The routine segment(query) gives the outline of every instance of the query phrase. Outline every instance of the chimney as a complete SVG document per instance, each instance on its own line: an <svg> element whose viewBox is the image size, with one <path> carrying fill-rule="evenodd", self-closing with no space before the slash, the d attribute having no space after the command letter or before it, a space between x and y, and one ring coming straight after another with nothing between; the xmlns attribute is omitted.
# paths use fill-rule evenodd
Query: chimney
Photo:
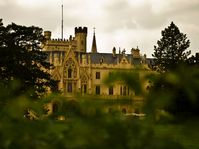
<svg viewBox="0 0 199 149"><path fill-rule="evenodd" d="M116 57L116 48L114 46L112 51L113 57Z"/></svg>

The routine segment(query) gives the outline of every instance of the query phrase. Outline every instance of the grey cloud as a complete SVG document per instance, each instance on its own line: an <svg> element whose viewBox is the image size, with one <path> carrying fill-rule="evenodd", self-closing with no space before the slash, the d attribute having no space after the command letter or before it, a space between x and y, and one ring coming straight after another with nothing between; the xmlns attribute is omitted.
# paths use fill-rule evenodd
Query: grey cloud
<svg viewBox="0 0 199 149"><path fill-rule="evenodd" d="M110 32L115 30L116 29L125 27L130 28L136 28L136 25L134 21L133 23L133 17L130 11L131 11L129 6L126 0L119 0L117 1L106 6L105 5L104 11L106 11L106 15L107 14L104 19L105 19L105 22L107 22L105 28L106 26L106 31Z"/></svg>
<svg viewBox="0 0 199 149"><path fill-rule="evenodd" d="M45 15L44 11L42 9L38 9L34 10L26 8L26 9L20 7L16 5L10 6L9 4L9 7L4 7L0 8L1 10L1 14L4 20L5 19L7 24L12 22L21 24L26 25L35 25L33 24L41 25L42 23L47 24L51 24L51 22L48 22L50 17L50 13L49 13ZM53 16L52 14L51 16Z"/></svg>
<svg viewBox="0 0 199 149"><path fill-rule="evenodd" d="M156 14L153 12L149 3L147 3L144 5L140 7L134 7L128 4L127 1L124 1L120 0L119 2L115 3L110 6L106 7L105 9L108 15L107 16L106 20L109 21L107 28L108 31L112 31L112 30L120 28L125 26L126 27L130 29L135 29L138 27L147 28L152 29L162 25L163 24L164 24L167 19L165 17L158 14Z"/></svg>
<svg viewBox="0 0 199 149"><path fill-rule="evenodd" d="M61 22L61 11L58 7L58 9L54 9L49 7L43 8L34 8L36 9L23 8L19 6L14 3L10 3L9 0L4 7L0 7L1 16L3 19L4 24L9 24L12 22L23 25L31 26L30 25L38 26L43 28L47 28L49 30L55 30L57 26L60 26ZM64 23L70 26L71 25L77 24L79 23L78 19L73 17L74 16L70 16L70 13L66 12L64 15L65 21Z"/></svg>
<svg viewBox="0 0 199 149"><path fill-rule="evenodd" d="M176 21L174 20L180 17L185 20L186 20L185 23L188 20L194 23L198 23L198 21L196 21L196 17L198 16L199 12L199 1L198 3L194 3L190 2L191 3L185 3L178 1L180 3L174 2L176 3L171 3L168 11L157 13L153 12L151 3L146 3L140 7L134 7L128 4L129 3L125 0L118 0L117 2L113 2L112 4L105 7L105 10L107 14L105 22L106 21L108 21L107 26L106 25L107 30L105 31L112 31L119 28L126 27L130 29L134 29L138 26L143 28L146 29L153 29L158 28L165 25L166 24L170 23L170 21ZM195 12L195 17L190 17L192 12Z"/></svg>
<svg viewBox="0 0 199 149"><path fill-rule="evenodd" d="M151 2L146 0L144 4L137 7L129 4L127 0L103 0L103 4L98 11L100 15L96 14L90 14L89 8L95 4L92 0L74 0L70 1L68 0L64 6L64 24L65 28L73 28L76 26L80 26L84 25L88 26L92 33L92 27L96 26L98 35L101 34L107 37L99 36L96 38L100 41L99 37L105 39L111 39L113 35L118 35L115 32L124 28L123 33L130 38L132 38L128 36L135 31L137 31L136 34L139 34L139 44L144 44L141 46L144 50L151 48L158 39L154 41L150 36L159 38L161 31L170 24L170 21L174 21L178 27L179 24L181 30L189 35L188 37L191 41L191 48L195 49L199 48L198 41L197 43L199 29L194 27L194 31L191 30L191 23L195 26L199 26L199 21L198 17L199 13L199 1L195 0L168 0L170 6L163 8L160 13L154 12L153 7ZM60 27L61 21L61 12L59 4L52 5L53 0L51 0L51 4L41 7L35 7L30 9L25 7L21 7L16 4L15 0L2 0L5 1L5 5L0 5L0 14L3 19L4 24L13 22L18 24L27 25L34 25L39 26L45 29L53 31L57 31L57 28ZM103 47L105 43L104 42L101 46L103 50L107 50ZM92 5L89 6L87 5L92 1ZM184 29L186 26L190 26L188 29ZM129 45L135 44L132 41ZM149 31L152 34L148 35ZM147 39L147 45L145 40ZM110 48L112 50L112 44ZM107 44L111 43L109 41ZM150 43L152 45L149 47Z"/></svg>

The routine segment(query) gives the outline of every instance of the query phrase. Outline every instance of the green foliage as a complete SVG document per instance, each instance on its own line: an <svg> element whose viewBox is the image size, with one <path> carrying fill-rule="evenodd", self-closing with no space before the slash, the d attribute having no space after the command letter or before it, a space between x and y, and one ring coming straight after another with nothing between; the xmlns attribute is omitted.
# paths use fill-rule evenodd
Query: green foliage
<svg viewBox="0 0 199 149"><path fill-rule="evenodd" d="M165 72L169 70L175 69L179 64L186 62L187 59L190 54L190 51L186 51L190 44L190 42L191 41L187 40L186 34L181 33L177 26L172 22L171 23L169 27L162 31L162 37L161 39L157 41L158 46L154 46L154 54L151 55L154 57L155 69L160 72Z"/></svg>
<svg viewBox="0 0 199 149"><path fill-rule="evenodd" d="M152 149L183 148L179 143L172 139L172 137L168 137L163 135L157 136L154 130L154 125L150 124L147 120L140 120L126 117L120 114L112 115L105 113L99 109L101 109L103 105L95 104L92 102L81 101L75 104L75 111L71 111L75 114L63 121L57 120L52 117L47 117L42 114L42 103L46 103L48 101L55 100L60 101L60 109L57 111L62 115L68 115L68 107L72 104L62 97L53 95L48 97L41 102L37 102L30 100L23 96L17 98L7 95L7 104L1 104L0 113L0 148L5 149L19 148L24 149L30 148L39 149L53 149L57 148L74 149L91 149L95 148L102 149L108 149L112 148L121 149L142 149L140 148ZM24 110L29 107L38 113L40 119L36 120L29 120L24 117ZM1 94L1 100L6 97L3 88Z"/></svg>
<svg viewBox="0 0 199 149"><path fill-rule="evenodd" d="M182 65L179 67L174 71L161 74L154 76L153 87L151 88L148 100L149 107L154 109L163 109L165 110L174 116L175 116L175 120L180 121L189 120L194 118L198 118L199 114L199 94L198 96L199 88L199 70L196 66Z"/></svg>
<svg viewBox="0 0 199 149"><path fill-rule="evenodd" d="M25 92L31 90L35 91L30 93L32 97L37 97L41 95L46 92L47 88L54 88L57 82L51 79L50 75L48 72L51 66L48 62L46 62L47 55L41 51L41 44L44 39L42 33L42 29L34 26L29 27L17 25L13 23L4 27L1 20L0 33L0 79L2 83L3 82L6 88L10 81L15 80L19 80L21 84L18 92L19 93Z"/></svg>
<svg viewBox="0 0 199 149"><path fill-rule="evenodd" d="M199 90L199 72L197 60L197 57L194 58L194 63L186 63L176 66L176 68L164 73L149 73L145 75L145 79L151 81L151 86L149 90L148 94L145 94L145 104L144 109L146 116L144 122L150 125L153 125L155 135L160 137L164 136L168 136L170 141L173 140L177 140L185 149L194 148L194 149L199 147L197 142L199 141L198 131L199 129L198 125L199 119L199 98L198 94ZM113 80L114 81L122 80L131 86L132 82L135 86L139 83L138 88L140 88L141 78L136 84L135 81L130 81L138 78L130 73L126 75L122 73L114 74L113 77L109 78L107 82L110 84ZM168 148L178 148L172 143ZM131 88L136 90L136 87Z"/></svg>
<svg viewBox="0 0 199 149"><path fill-rule="evenodd" d="M139 75L140 75L140 71L142 71L142 69L138 69L138 68L133 71L129 71L129 72L124 71L112 72L110 76L105 79L104 83L108 85L113 85L115 83L119 83L117 82L121 83L126 84L130 89L134 91L136 95L143 95L143 89L141 85L142 81Z"/></svg>
<svg viewBox="0 0 199 149"><path fill-rule="evenodd" d="M195 57L193 54L191 57L189 57L188 61L187 59L187 64L191 65L194 66L192 65L199 66L199 53L196 53Z"/></svg>

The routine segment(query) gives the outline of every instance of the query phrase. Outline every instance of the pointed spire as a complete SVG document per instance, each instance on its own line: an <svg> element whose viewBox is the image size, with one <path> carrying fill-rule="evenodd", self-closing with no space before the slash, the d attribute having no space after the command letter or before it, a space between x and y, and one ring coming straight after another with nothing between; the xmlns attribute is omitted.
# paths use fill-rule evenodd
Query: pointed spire
<svg viewBox="0 0 199 149"><path fill-rule="evenodd" d="M91 52L93 53L97 53L97 47L96 42L95 31L95 27L92 29L94 29L93 38L92 47Z"/></svg>

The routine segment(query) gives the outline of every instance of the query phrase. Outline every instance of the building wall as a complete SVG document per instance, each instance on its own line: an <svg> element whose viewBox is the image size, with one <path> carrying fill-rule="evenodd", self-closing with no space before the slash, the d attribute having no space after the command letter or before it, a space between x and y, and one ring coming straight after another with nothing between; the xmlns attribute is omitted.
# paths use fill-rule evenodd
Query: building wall
<svg viewBox="0 0 199 149"><path fill-rule="evenodd" d="M96 59L101 55L99 63L95 61L95 56L90 53L86 52L86 46L87 28L75 28L75 37L70 36L70 38L66 40L56 39L51 39L51 33L45 33L46 40L43 44L43 51L48 54L48 61L56 67L52 71L51 69L51 74L54 79L59 80L59 88L65 96L69 97L73 97L78 94L82 95L91 95L96 97L100 97L107 100L112 99L116 100L119 99L123 99L123 97L137 101L132 104L120 105L114 106L124 111L125 108L127 112L135 112L137 108L141 105L142 98L135 95L134 91L130 90L126 85L121 82L117 82L113 84L113 94L109 96L109 87L104 83L104 79L109 76L111 72L120 71L131 71L135 69L139 64L143 68L140 72L140 77L143 77L144 74L150 72L150 70L145 62L145 57L141 57L138 49L132 49L131 54L125 54L125 51L119 52L119 54L114 53L105 54L107 55L98 53ZM100 85L100 91L99 95L96 95L96 87ZM148 81L143 81L143 87L146 88ZM96 80L96 73L100 73L100 78ZM107 111L111 111L111 107L107 107ZM110 59L116 60L114 62L110 62Z"/></svg>

